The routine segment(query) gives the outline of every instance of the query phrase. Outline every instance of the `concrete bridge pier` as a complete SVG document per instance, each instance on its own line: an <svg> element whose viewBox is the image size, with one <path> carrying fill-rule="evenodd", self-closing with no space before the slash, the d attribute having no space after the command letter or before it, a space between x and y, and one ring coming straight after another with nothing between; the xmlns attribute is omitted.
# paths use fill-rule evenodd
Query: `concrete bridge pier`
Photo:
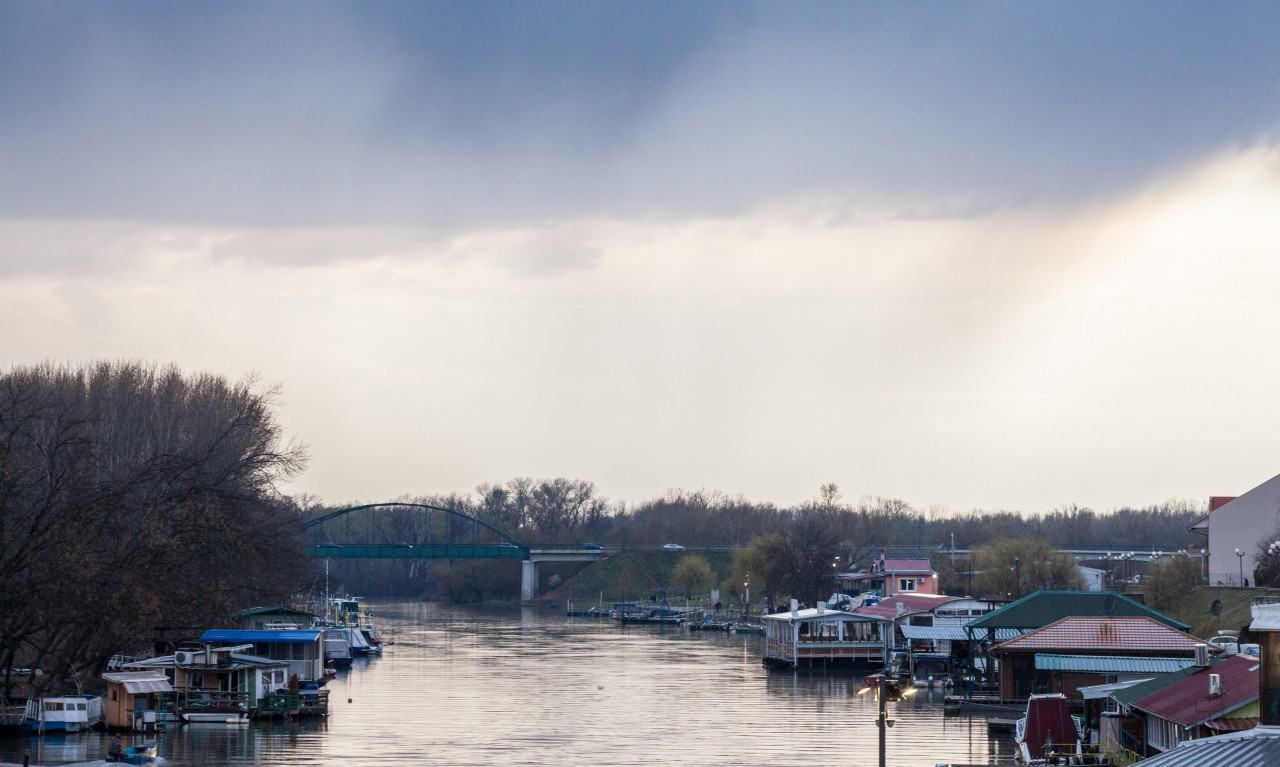
<svg viewBox="0 0 1280 767"><path fill-rule="evenodd" d="M531 603L537 595L538 576L537 567L537 563L531 559L526 559L522 561L522 572L521 599L522 603Z"/></svg>

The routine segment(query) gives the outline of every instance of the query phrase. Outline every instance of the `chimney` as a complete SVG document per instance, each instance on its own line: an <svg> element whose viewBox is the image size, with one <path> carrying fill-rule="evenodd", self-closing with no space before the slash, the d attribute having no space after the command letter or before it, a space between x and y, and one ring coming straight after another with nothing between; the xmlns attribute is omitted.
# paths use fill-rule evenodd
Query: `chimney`
<svg viewBox="0 0 1280 767"><path fill-rule="evenodd" d="M1197 643L1194 649L1194 665L1197 667L1207 667L1209 658L1208 645L1204 643Z"/></svg>
<svg viewBox="0 0 1280 767"><path fill-rule="evenodd" d="M898 601L895 606L896 610L896 615L901 616L905 614L907 610L905 603Z"/></svg>
<svg viewBox="0 0 1280 767"><path fill-rule="evenodd" d="M798 600L793 598L790 602L790 611L793 617L798 614Z"/></svg>
<svg viewBox="0 0 1280 767"><path fill-rule="evenodd" d="M816 603L817 613L821 615L825 614L825 602L820 600Z"/></svg>

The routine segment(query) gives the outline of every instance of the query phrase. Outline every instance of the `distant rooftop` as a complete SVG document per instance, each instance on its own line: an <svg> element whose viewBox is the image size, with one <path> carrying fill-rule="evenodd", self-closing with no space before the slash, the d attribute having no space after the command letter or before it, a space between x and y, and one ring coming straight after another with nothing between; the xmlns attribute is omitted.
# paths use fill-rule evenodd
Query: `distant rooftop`
<svg viewBox="0 0 1280 767"><path fill-rule="evenodd" d="M1112 592L1084 591L1045 591L1035 592L968 623L967 627L976 631L997 628L1037 629L1069 616L1147 617L1181 631L1189 630L1190 626L1123 595Z"/></svg>

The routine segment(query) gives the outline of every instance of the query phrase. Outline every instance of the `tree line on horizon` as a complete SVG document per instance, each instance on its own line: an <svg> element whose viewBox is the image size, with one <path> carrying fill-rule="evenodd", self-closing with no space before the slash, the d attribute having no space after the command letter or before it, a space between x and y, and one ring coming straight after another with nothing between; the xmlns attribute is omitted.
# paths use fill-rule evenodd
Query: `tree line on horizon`
<svg viewBox="0 0 1280 767"><path fill-rule="evenodd" d="M981 547L1001 539L1035 539L1054 549L1105 544L1125 548L1184 548L1198 541L1187 529L1206 513L1206 504L1180 500L1139 508L1123 508L1104 513L1072 504L1039 515L1010 511L947 513L934 508L919 510L900 499L866 496L853 503L844 500L836 484L822 485L816 497L785 508L713 491L673 490L661 497L630 506L609 500L589 481L563 478L539 479L524 477L478 487L475 493L399 497L396 501L440 506L480 519L525 543L590 542L602 545L655 546L673 542L688 546L720 546L751 549L753 562L744 563L723 585L731 591L753 564L762 579L766 568L774 572L773 582L787 585L792 593L815 594L827 583L837 556L842 567L864 563L884 550L930 552ZM519 593L519 569L510 563L478 562L394 562L334 564L347 587L363 593L417 593L459 601L511 598ZM410 510L379 510L356 526L384 526L383 540L420 540L432 518ZM318 516L344 507L315 503L308 513ZM567 577L576 567L544 568L551 576ZM782 567L766 565L767 561L791 563ZM437 519L436 526L453 522Z"/></svg>
<svg viewBox="0 0 1280 767"><path fill-rule="evenodd" d="M276 414L277 392L249 378L241 382L133 361L74 365L50 363L0 370L0 688L13 690L13 668L41 668L43 690L100 670L110 655L162 636L186 638L210 626L228 625L245 606L280 604L321 582L306 549L324 529L303 536L302 523L343 507L284 494L282 486L306 467L306 448L285 438ZM712 491L672 491L659 498L630 506L605 498L589 480L520 478L480 486L475 492L400 498L468 514L527 543L567 542L651 546L673 543L739 548L724 587L733 595L749 567L757 588L815 599L829 586L832 565L858 563L887 548L937 551L951 546L979 546L1003 538L1033 538L1059 547L1107 541L1184 546L1194 540L1185 529L1203 513L1203 505L1179 501L1103 514L1073 505L1041 515L975 511L959 514L917 509L899 499L868 497L846 503L835 484L823 485L816 497L785 508ZM521 576L515 561L334 561L334 584L365 595L411 595L462 601L516 598ZM475 526L458 517L396 509L371 512L361 521L378 541L443 541L475 532ZM680 569L679 580L687 585L703 579L704 569L693 562ZM542 568L548 584L573 575L575 565Z"/></svg>

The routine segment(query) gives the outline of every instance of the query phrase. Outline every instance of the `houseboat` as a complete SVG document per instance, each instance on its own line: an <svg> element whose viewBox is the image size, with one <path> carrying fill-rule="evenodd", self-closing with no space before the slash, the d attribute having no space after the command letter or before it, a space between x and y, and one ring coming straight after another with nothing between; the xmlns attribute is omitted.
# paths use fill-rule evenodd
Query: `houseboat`
<svg viewBox="0 0 1280 767"><path fill-rule="evenodd" d="M306 630L210 630L201 635L199 642L203 645L237 645L252 646L251 654L258 658L287 662L287 678L296 676L300 684L321 683L326 680L324 665L324 647L322 643L322 632L318 629Z"/></svg>
<svg viewBox="0 0 1280 767"><path fill-rule="evenodd" d="M137 671L131 672L103 673L102 678L107 684L104 715L107 727L140 731L157 731L165 729L165 711L172 705L174 690L168 678L158 671Z"/></svg>
<svg viewBox="0 0 1280 767"><path fill-rule="evenodd" d="M50 733L64 734L82 731L102 722L103 718L101 697L89 695L28 698L21 724L25 728L37 734Z"/></svg>
<svg viewBox="0 0 1280 767"><path fill-rule="evenodd" d="M288 661L258 657L247 653L253 644L230 646L206 645L200 649L180 650L175 653L129 664L129 670L149 670L164 673L174 687L173 713L183 723L247 724L251 717L299 714L301 706L296 689L291 693ZM327 695L316 696L327 701Z"/></svg>
<svg viewBox="0 0 1280 767"><path fill-rule="evenodd" d="M1066 697L1060 693L1032 695L1028 700L1026 714L1015 723L1015 741L1019 747L1019 754L1023 763L1031 765L1044 764L1079 763L1083 756L1081 722L1070 714Z"/></svg>
<svg viewBox="0 0 1280 767"><path fill-rule="evenodd" d="M841 610L830 610L821 602L816 608L800 609L793 599L792 610L763 616L766 641L764 665L771 668L825 667L842 665L881 668L885 666L891 639L892 620L879 616L858 614Z"/></svg>

